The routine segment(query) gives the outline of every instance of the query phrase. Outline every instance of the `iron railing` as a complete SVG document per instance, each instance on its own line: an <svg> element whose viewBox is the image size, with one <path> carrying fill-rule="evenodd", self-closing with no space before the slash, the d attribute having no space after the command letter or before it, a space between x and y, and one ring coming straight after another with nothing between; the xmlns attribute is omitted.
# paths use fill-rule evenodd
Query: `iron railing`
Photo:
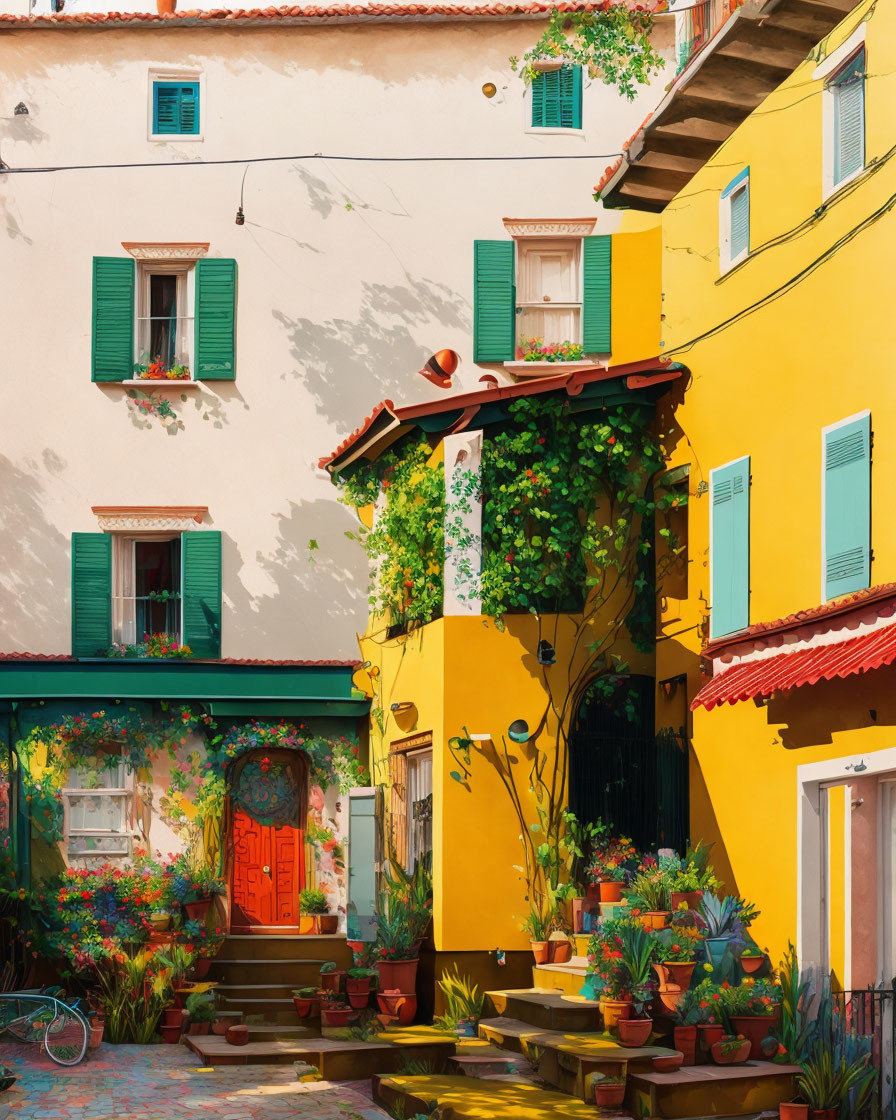
<svg viewBox="0 0 896 1120"><path fill-rule="evenodd" d="M896 1084L893 1077L896 1069L896 978L890 986L833 992L832 997L846 1034L871 1039L871 1061L878 1073L877 1091L868 1114L870 1120L896 1120Z"/></svg>

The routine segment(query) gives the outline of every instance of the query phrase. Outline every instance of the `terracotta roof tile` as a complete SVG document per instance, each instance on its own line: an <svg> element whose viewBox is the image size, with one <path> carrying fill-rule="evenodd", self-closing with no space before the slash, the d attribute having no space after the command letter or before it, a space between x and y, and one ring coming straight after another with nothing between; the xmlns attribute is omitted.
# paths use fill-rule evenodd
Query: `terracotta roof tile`
<svg viewBox="0 0 896 1120"><path fill-rule="evenodd" d="M270 21L301 21L352 20L375 21L428 19L513 18L546 16L553 10L564 12L599 11L609 6L611 0L563 0L557 4L531 0L526 2L469 5L435 4L389 4L375 3L367 5L290 6L244 9L188 9L163 15L154 12L60 13L32 16L0 14L0 27L32 28L81 27L140 25L240 24ZM656 0L652 6L655 11L666 11L666 0Z"/></svg>

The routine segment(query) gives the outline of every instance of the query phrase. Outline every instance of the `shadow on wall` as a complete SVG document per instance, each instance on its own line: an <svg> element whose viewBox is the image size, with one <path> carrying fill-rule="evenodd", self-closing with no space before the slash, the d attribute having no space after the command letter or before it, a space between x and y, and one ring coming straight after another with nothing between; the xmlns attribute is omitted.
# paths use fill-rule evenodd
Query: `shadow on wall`
<svg viewBox="0 0 896 1120"><path fill-rule="evenodd" d="M226 582L228 605L225 640L231 655L242 657L315 658L354 658L358 655L356 635L364 628L367 612L368 563L362 548L344 534L358 530L354 514L334 500L290 502L288 513L278 515L278 541L273 553L258 552L254 558L243 558L231 537L223 536L223 570L237 573L238 579ZM317 541L317 549L308 548L311 540ZM258 587L250 586L249 581L258 579Z"/></svg>
<svg viewBox="0 0 896 1120"><path fill-rule="evenodd" d="M416 374L432 353L442 345L442 329L470 332L470 310L459 295L440 283L409 278L404 286L363 283L359 314L353 319L333 319L323 322L294 318L274 309L273 316L288 332L292 354L300 368L290 374L305 383L321 414L330 422L344 428L348 420L354 428L359 414L384 397L402 400L434 395ZM414 337L426 333L432 341L426 345L419 344Z"/></svg>
<svg viewBox="0 0 896 1120"><path fill-rule="evenodd" d="M896 725L896 666L887 666L868 672L798 688L769 702L766 711L770 732L777 724L780 745L789 750L833 744L835 734L875 727L890 728ZM892 745L891 738L882 731L880 741L868 742L873 750ZM856 753L856 749L850 742L844 745L844 753Z"/></svg>
<svg viewBox="0 0 896 1120"><path fill-rule="evenodd" d="M69 540L47 521L44 511L46 504L44 488L37 473L29 473L0 455L0 494L4 495L0 508L0 651L24 650L40 653L63 653L68 651L69 622L67 601L70 578ZM61 475L67 465L48 448L43 454L44 465L50 474Z"/></svg>

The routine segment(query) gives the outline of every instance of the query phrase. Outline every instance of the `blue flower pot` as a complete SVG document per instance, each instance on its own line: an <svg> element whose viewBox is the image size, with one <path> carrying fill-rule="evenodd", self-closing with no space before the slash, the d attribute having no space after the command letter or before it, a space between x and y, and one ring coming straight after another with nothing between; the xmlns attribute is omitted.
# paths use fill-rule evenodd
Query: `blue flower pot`
<svg viewBox="0 0 896 1120"><path fill-rule="evenodd" d="M720 967L724 958L730 939L731 938L727 937L709 938L705 938L704 943L709 961L716 968Z"/></svg>

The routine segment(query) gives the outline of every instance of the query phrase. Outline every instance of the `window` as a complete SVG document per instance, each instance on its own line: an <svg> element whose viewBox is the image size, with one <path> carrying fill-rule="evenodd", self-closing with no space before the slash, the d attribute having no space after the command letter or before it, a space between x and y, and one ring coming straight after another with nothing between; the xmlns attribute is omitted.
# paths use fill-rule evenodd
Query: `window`
<svg viewBox="0 0 896 1120"><path fill-rule="evenodd" d="M113 856L125 857L130 855L130 808L132 792L132 777L121 756L120 748L110 746L92 758L84 760L80 766L70 771L68 785L64 792L65 829L69 857L106 859Z"/></svg>
<svg viewBox="0 0 896 1120"><path fill-rule="evenodd" d="M864 412L823 430L822 561L823 598L830 599L870 587L871 537L871 441L870 412Z"/></svg>
<svg viewBox="0 0 896 1120"><path fill-rule="evenodd" d="M536 74L531 85L531 99L532 105L531 128L568 129L582 129L582 69L578 66L565 65L557 69Z"/></svg>
<svg viewBox="0 0 896 1120"><path fill-rule="evenodd" d="M832 132L831 143L829 149L832 155L831 179L830 185L833 190L853 178L863 169L865 162L865 51L863 47L832 77L827 86Z"/></svg>
<svg viewBox="0 0 896 1120"><path fill-rule="evenodd" d="M749 516L750 458L744 457L710 472L710 574L711 596L711 637L715 638L746 628L749 624Z"/></svg>
<svg viewBox="0 0 896 1120"><path fill-rule="evenodd" d="M432 849L433 773L433 754L431 748L407 753L407 801L408 807L407 870L412 870L417 862Z"/></svg>
<svg viewBox="0 0 896 1120"><path fill-rule="evenodd" d="M112 625L114 643L137 644L147 634L166 634L179 642L182 630L181 611L181 535L168 538L134 538L116 534L113 538L113 586Z"/></svg>
<svg viewBox="0 0 896 1120"><path fill-rule="evenodd" d="M152 80L152 120L151 135L158 138L176 136L199 138L200 82L194 81Z"/></svg>
<svg viewBox="0 0 896 1120"><path fill-rule="evenodd" d="M750 221L749 168L746 168L735 177L722 192L720 203L720 253L721 271L725 271L741 261L749 254L750 244Z"/></svg>
<svg viewBox="0 0 896 1120"><path fill-rule="evenodd" d="M139 262L138 267L138 307L135 376L142 379L192 379L194 326L195 271L192 263Z"/></svg>
<svg viewBox="0 0 896 1120"><path fill-rule="evenodd" d="M518 243L517 333L522 338L538 338L548 345L568 341L581 344L582 330L581 239L571 241L549 241L535 240Z"/></svg>

